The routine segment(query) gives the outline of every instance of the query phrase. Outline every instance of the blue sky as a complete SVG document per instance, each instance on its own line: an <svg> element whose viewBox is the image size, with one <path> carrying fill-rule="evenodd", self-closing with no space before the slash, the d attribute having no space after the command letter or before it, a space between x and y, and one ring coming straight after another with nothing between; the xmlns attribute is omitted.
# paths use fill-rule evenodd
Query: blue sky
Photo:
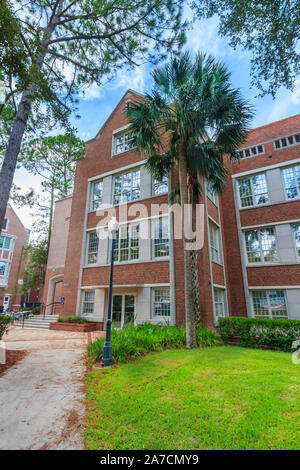
<svg viewBox="0 0 300 470"><path fill-rule="evenodd" d="M200 51L212 54L219 60L223 61L232 75L232 86L241 90L243 96L249 100L255 109L255 116L251 127L256 127L296 114L300 112L300 76L296 83L296 87L293 93L282 88L274 101L269 95L263 98L255 98L259 90L250 87L250 54L241 49L234 51L228 44L227 39L218 36L218 18L214 17L208 20L196 21L193 25L193 29L188 31L186 44L184 49L194 53ZM115 79L102 88L94 87L85 91L85 96L80 98L78 114L82 117L78 120L74 118L72 121L82 139L87 140L93 138L128 88L133 89L142 93L151 90L152 85L151 72L151 66L148 64L131 71L124 70L120 71ZM38 178L33 178L23 170L18 170L15 177L15 183L26 190L33 185L36 191L40 192L40 182ZM34 218L32 209L25 207L16 211L26 227L30 228ZM185 13L190 17L190 12Z"/></svg>

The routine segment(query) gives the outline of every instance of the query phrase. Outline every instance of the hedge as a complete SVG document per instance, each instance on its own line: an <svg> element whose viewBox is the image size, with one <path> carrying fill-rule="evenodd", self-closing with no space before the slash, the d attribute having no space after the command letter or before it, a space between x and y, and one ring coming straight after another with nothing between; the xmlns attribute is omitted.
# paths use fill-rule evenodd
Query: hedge
<svg viewBox="0 0 300 470"><path fill-rule="evenodd" d="M84 317L78 316L74 315L76 316L59 317L58 320L58 322L67 323L71 323L84 324L88 323L88 320Z"/></svg>
<svg viewBox="0 0 300 470"><path fill-rule="evenodd" d="M272 349L292 352L292 342L300 339L300 320L274 319L266 319L239 317L225 317L223 318L219 318L217 330L225 344L234 341L240 346L256 347L263 346Z"/></svg>
<svg viewBox="0 0 300 470"><path fill-rule="evenodd" d="M0 340L1 340L4 334L8 329L10 324L13 320L13 318L9 316L0 314Z"/></svg>

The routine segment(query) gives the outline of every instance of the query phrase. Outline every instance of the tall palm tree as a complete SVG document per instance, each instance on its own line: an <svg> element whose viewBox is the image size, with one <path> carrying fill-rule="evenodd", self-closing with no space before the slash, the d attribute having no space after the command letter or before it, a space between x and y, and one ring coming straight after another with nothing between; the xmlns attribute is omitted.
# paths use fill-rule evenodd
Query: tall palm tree
<svg viewBox="0 0 300 470"><path fill-rule="evenodd" d="M198 53L193 60L188 52L173 58L169 63L153 70L154 88L152 93L147 95L144 103L131 103L127 111L133 130L137 136L137 146L147 156L147 165L154 176L160 178L171 169L177 169L179 185L174 191L179 196L184 219L184 213L188 204L193 204L198 201L201 191L199 175L205 178L216 193L220 194L224 187L227 171L223 161L224 155L228 155L232 159L239 159L237 150L246 137L253 114L250 106L241 96L239 90L232 89L230 82L230 74L222 63L217 62L213 57ZM184 249L185 310L187 349L196 347L193 274L197 265L195 261L197 253ZM184 246L189 242L184 235Z"/></svg>

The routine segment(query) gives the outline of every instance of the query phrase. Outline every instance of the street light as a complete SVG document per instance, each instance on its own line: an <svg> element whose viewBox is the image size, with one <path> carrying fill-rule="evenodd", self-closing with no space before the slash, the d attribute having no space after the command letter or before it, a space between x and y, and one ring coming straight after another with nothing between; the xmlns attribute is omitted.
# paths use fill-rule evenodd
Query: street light
<svg viewBox="0 0 300 470"><path fill-rule="evenodd" d="M103 350L102 363L103 367L112 365L111 350L112 352L111 343L111 336L112 314L112 297L113 279L114 257L114 253L116 233L118 229L119 225L116 217L112 217L108 224L108 229L111 235L112 239L111 259L110 274L109 296L108 307L108 314L106 328L106 339Z"/></svg>

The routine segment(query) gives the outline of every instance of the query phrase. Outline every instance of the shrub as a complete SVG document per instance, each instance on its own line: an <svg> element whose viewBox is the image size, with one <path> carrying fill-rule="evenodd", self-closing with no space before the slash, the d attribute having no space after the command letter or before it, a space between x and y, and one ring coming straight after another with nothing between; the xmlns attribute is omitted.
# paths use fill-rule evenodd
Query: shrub
<svg viewBox="0 0 300 470"><path fill-rule="evenodd" d="M223 318L219 318L218 325L218 332L221 336L225 344L236 339L238 345L251 347L258 346L265 346L271 349L279 349L285 351L292 351L292 343L300 338L300 320L272 319L266 319L239 317L225 317Z"/></svg>
<svg viewBox="0 0 300 470"><path fill-rule="evenodd" d="M84 317L73 315L75 316L60 317L58 318L58 322L69 323L85 324L88 323L88 320Z"/></svg>
<svg viewBox="0 0 300 470"><path fill-rule="evenodd" d="M184 348L186 340L185 333L185 329L174 326L165 326L153 325L150 323L144 323L135 327L132 323L127 325L121 330L112 329L111 337L112 351L112 360L116 363L124 363L144 355L152 351L159 351L168 348ZM88 357L90 362L101 361L105 338L99 338L94 342L89 344L88 349ZM214 332L203 329L197 332L197 342L200 347L207 347L216 345L218 340L217 336Z"/></svg>
<svg viewBox="0 0 300 470"><path fill-rule="evenodd" d="M9 316L0 314L0 340L1 340L3 336L8 329L10 324L13 320L13 318Z"/></svg>
<svg viewBox="0 0 300 470"><path fill-rule="evenodd" d="M38 315L40 314L41 306L36 306L32 308L32 314L34 315Z"/></svg>

